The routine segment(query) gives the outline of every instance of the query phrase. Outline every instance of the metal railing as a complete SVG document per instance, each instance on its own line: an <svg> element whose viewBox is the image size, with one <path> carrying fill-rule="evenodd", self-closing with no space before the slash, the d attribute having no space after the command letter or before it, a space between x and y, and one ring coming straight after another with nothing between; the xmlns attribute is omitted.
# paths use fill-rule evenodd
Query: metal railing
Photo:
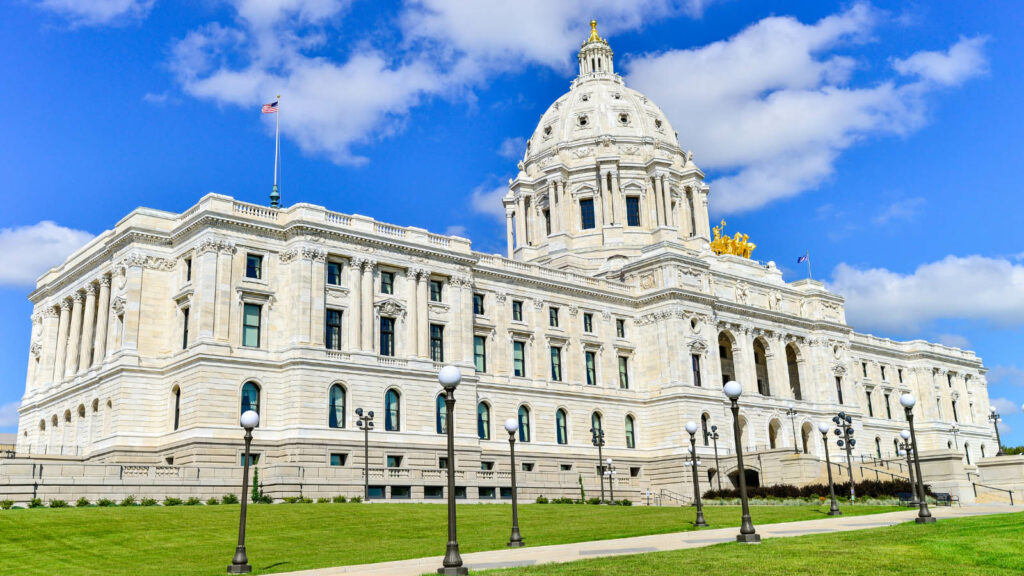
<svg viewBox="0 0 1024 576"><path fill-rule="evenodd" d="M977 497L978 496L977 489L980 486L987 489L999 491L1008 493L1010 500L1010 505L1014 507L1013 491L1008 489L1004 489L982 484L974 482L972 484L974 491L974 496Z"/></svg>
<svg viewBox="0 0 1024 576"><path fill-rule="evenodd" d="M682 505L688 505L693 501L692 497L688 498L668 489L661 488L657 500L660 507L665 499L673 500Z"/></svg>

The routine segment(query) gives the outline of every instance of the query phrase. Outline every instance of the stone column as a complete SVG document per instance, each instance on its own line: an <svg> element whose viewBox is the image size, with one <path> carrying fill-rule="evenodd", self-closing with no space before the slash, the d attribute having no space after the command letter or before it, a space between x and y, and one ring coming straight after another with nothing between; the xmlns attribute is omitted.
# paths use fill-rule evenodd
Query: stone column
<svg viewBox="0 0 1024 576"><path fill-rule="evenodd" d="M99 298L98 302L95 341L95 347L93 352L92 367L98 367L103 363L106 354L107 332L109 320L110 300L110 290L111 278L107 275L102 275L99 280Z"/></svg>
<svg viewBox="0 0 1024 576"><path fill-rule="evenodd" d="M232 272L235 249L234 244L222 242L219 248L216 261L216 299L214 311L214 335L217 340L228 341L230 336L232 301ZM268 325L260 331L269 336L270 329L267 320L270 314L264 314L263 322ZM269 261L264 261L264 269L269 268ZM261 335L261 339L268 342L269 339Z"/></svg>
<svg viewBox="0 0 1024 576"><path fill-rule="evenodd" d="M457 285L461 287L461 311L463 340L462 344L463 354L463 360L467 362L472 363L474 359L473 340L474 333L473 294L473 281L471 276L462 276L453 278L453 285ZM453 313L456 309L453 306Z"/></svg>
<svg viewBox="0 0 1024 576"><path fill-rule="evenodd" d="M749 328L745 328L738 331L735 335L738 341L738 346L734 347L734 367L738 377L742 378L740 381L744 389L744 394L754 395L757 394L756 374L753 351L753 338Z"/></svg>
<svg viewBox="0 0 1024 576"><path fill-rule="evenodd" d="M91 356L93 348L94 327L96 319L96 306L97 288L95 284L89 283L86 287L86 297L83 326L79 354L79 364L75 368L75 372L86 371L93 361Z"/></svg>
<svg viewBox="0 0 1024 576"><path fill-rule="evenodd" d="M507 256L510 260L513 256L514 248L514 241L513 218L514 211L506 205L505 215L506 213L506 224Z"/></svg>
<svg viewBox="0 0 1024 576"><path fill-rule="evenodd" d="M54 365L58 344L58 328L59 320L62 316L59 307L47 306L42 313L42 332L40 340L42 348L41 352L40 367L36 375L36 383L41 384L46 384L53 381Z"/></svg>
<svg viewBox="0 0 1024 576"><path fill-rule="evenodd" d="M520 248L527 245L526 241L526 214L524 197L521 192L516 201L515 220L516 233L515 236L515 247Z"/></svg>
<svg viewBox="0 0 1024 576"><path fill-rule="evenodd" d="M77 370L79 356L79 345L81 337L83 294L76 291L72 297L73 301L70 328L68 339L66 346L67 350L65 361L64 372L65 377L74 375Z"/></svg>
<svg viewBox="0 0 1024 576"><path fill-rule="evenodd" d="M417 278L415 300L417 301L418 325L419 326L417 347L419 351L419 356L426 357L430 357L429 342L428 298L428 292L429 272L426 270L419 270L417 274Z"/></svg>
<svg viewBox="0 0 1024 576"><path fill-rule="evenodd" d="M124 306L121 345L122 350L137 352L138 348L141 318L142 285L144 272L141 258L130 257L125 261L126 275L124 299ZM227 329L225 321L225 334Z"/></svg>
<svg viewBox="0 0 1024 576"><path fill-rule="evenodd" d="M558 201L557 186L554 180L548 180L548 196L549 216L551 223L551 227L552 233L562 232L559 212L560 206Z"/></svg>
<svg viewBox="0 0 1024 576"><path fill-rule="evenodd" d="M656 206L657 226L660 227L665 225L665 221L664 206L662 196L663 189L662 188L662 181L659 175L654 175L654 202Z"/></svg>
<svg viewBox="0 0 1024 576"><path fill-rule="evenodd" d="M297 331L294 335L300 344L311 344L312 294L313 287L312 278L312 251L305 247L299 247L296 260L291 265L294 270L293 275L294 283L292 289L295 301L293 329Z"/></svg>
<svg viewBox="0 0 1024 576"><path fill-rule="evenodd" d="M362 322L361 295L362 290L361 283L363 258L354 258L350 261L349 288L350 301L349 314L349 326L350 330L349 341L349 347L354 350L362 350L362 331L361 326Z"/></svg>
<svg viewBox="0 0 1024 576"><path fill-rule="evenodd" d="M406 273L406 288L407 292L406 296L408 307L408 333L407 337L408 345L408 355L412 357L420 357L419 325L420 321L418 290L418 278L422 271L417 268L409 268Z"/></svg>
<svg viewBox="0 0 1024 576"><path fill-rule="evenodd" d="M42 346L41 341L43 337L42 323L43 319L39 313L33 313L31 317L30 348L27 368L26 373L26 391L34 389L36 385L37 375L37 367L41 365L41 358Z"/></svg>
<svg viewBox="0 0 1024 576"><path fill-rule="evenodd" d="M192 299L190 318L195 328L195 341L213 338L217 303L217 271L218 245L216 241L208 238L200 243L193 258L193 282L195 287Z"/></svg>
<svg viewBox="0 0 1024 576"><path fill-rule="evenodd" d="M612 179L612 184L611 193L615 212L617 216L616 222L622 226L626 226L628 219L626 211L625 198L622 194L620 188L619 173L616 169L611 171Z"/></svg>
<svg viewBox="0 0 1024 576"><path fill-rule="evenodd" d="M375 350L373 339L374 328L373 323L374 292L375 270L377 265L376 261L367 258L363 263L364 269L363 269L361 290L362 292L361 300L362 330L361 336L362 350L367 351L371 351Z"/></svg>
<svg viewBox="0 0 1024 576"><path fill-rule="evenodd" d="M311 312L310 319L311 343L315 346L323 348L325 344L326 334L326 270L327 252L322 248L316 247L311 252L312 263L310 292L311 296Z"/></svg>
<svg viewBox="0 0 1024 576"><path fill-rule="evenodd" d="M699 205L699 208L695 208L697 211L697 219L699 228L696 233L698 235L710 241L710 228L708 210L708 200L707 193L702 190L699 194L699 202L696 198L694 203Z"/></svg>
<svg viewBox="0 0 1024 576"><path fill-rule="evenodd" d="M555 182L558 189L559 202L561 210L560 223L560 231L570 233L573 227L573 202L566 190L565 181L560 178Z"/></svg>
<svg viewBox="0 0 1024 576"><path fill-rule="evenodd" d="M608 183L608 171L600 171L600 190L603 208L602 213L603 220L605 225L614 225L614 212L611 200L611 192Z"/></svg>

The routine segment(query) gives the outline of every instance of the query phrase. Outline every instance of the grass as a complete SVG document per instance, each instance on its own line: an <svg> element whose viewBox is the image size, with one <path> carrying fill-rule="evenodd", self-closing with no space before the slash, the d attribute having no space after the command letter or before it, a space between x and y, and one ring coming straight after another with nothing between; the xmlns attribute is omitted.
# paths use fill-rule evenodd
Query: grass
<svg viewBox="0 0 1024 576"><path fill-rule="evenodd" d="M1019 553L1024 539L1024 513L944 520L932 525L917 525L911 522L889 527L833 534L767 539L760 545L730 543L695 549L585 560L562 564L548 564L534 567L482 572L488 576L606 576L628 574L642 574L646 576L677 576L681 574L697 574L701 576L788 576L836 574L847 576L874 576L880 574L896 574L906 576L932 576L949 574L979 576L1024 575L1024 557Z"/></svg>
<svg viewBox="0 0 1024 576"><path fill-rule="evenodd" d="M236 543L239 506L219 506L9 510L0 512L0 574L84 576L120 574L146 575L221 575L230 562ZM443 555L446 538L446 507L441 504L380 504L297 504L257 505L248 507L247 549L255 574ZM690 530L695 511L689 508L532 504L520 506L520 526L527 545L536 546ZM510 507L501 505L459 505L459 547L462 553L505 548L510 529ZM767 506L751 508L757 524L823 518L827 506ZM739 526L739 507L706 507L706 521L715 527ZM846 506L844 515L889 512L896 507Z"/></svg>

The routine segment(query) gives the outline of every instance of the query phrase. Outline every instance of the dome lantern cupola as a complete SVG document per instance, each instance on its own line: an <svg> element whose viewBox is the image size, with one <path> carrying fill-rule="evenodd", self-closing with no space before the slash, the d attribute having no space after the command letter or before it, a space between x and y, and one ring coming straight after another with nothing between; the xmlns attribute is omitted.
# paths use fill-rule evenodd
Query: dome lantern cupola
<svg viewBox="0 0 1024 576"><path fill-rule="evenodd" d="M613 53L607 41L598 36L596 20L591 20L591 32L589 37L582 45L578 55L580 76L592 74L614 74L613 61Z"/></svg>

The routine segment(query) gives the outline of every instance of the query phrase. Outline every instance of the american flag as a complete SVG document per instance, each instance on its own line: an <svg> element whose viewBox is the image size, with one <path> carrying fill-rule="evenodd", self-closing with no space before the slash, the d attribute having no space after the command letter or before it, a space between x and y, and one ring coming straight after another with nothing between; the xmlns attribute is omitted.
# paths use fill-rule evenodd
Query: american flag
<svg viewBox="0 0 1024 576"><path fill-rule="evenodd" d="M278 101L274 101L274 102L263 105L261 111L264 114L278 113Z"/></svg>

